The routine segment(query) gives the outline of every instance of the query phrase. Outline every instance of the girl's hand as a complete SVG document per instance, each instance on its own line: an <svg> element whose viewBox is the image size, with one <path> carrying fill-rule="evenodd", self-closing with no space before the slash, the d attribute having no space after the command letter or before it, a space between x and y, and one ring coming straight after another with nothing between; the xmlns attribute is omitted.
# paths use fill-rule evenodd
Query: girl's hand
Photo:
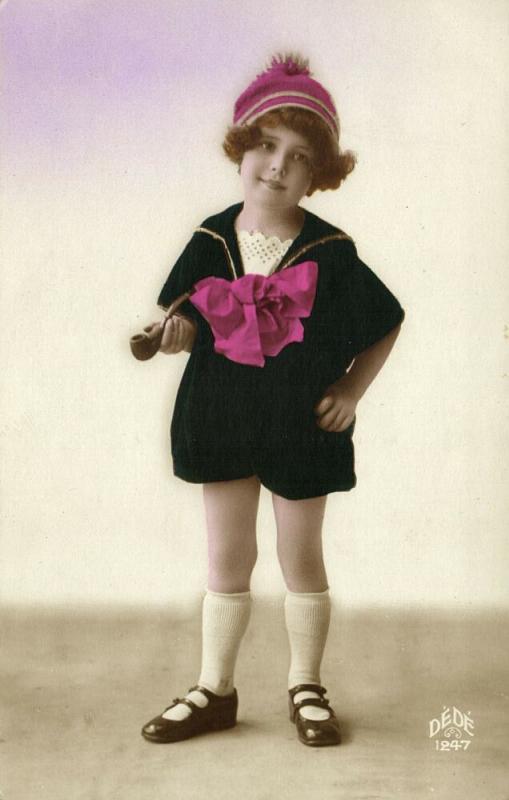
<svg viewBox="0 0 509 800"><path fill-rule="evenodd" d="M174 354L184 350L190 352L193 346L196 335L196 326L191 320L174 314L169 320L158 323L160 326L164 325L164 330L160 347L160 352L167 354Z"/></svg>
<svg viewBox="0 0 509 800"><path fill-rule="evenodd" d="M331 432L341 432L347 429L354 419L355 412L359 397L356 395L348 381L348 375L345 375L337 381L327 388L322 398L314 409L318 417L317 424L321 429Z"/></svg>

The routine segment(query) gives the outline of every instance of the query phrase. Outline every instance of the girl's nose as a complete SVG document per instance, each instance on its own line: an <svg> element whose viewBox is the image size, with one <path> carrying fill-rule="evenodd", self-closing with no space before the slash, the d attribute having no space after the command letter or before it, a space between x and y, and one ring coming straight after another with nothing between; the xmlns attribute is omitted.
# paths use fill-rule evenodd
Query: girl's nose
<svg viewBox="0 0 509 800"><path fill-rule="evenodd" d="M274 174L279 174L282 178L286 173L285 163L283 159L276 159L273 163L271 169Z"/></svg>
<svg viewBox="0 0 509 800"><path fill-rule="evenodd" d="M275 148L271 154L271 171L273 175L279 175L282 177L286 174L287 168L287 155L285 151L281 148Z"/></svg>

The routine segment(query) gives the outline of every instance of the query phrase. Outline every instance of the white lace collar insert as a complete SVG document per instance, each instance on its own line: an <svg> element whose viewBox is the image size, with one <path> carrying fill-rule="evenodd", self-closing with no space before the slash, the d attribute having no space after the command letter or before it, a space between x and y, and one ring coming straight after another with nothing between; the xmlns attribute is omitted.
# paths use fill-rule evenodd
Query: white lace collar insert
<svg viewBox="0 0 509 800"><path fill-rule="evenodd" d="M292 243L292 239L281 241L278 236L273 235L268 237L259 231L253 231L241 230L236 233L245 274L252 273L259 273L267 275L277 266Z"/></svg>

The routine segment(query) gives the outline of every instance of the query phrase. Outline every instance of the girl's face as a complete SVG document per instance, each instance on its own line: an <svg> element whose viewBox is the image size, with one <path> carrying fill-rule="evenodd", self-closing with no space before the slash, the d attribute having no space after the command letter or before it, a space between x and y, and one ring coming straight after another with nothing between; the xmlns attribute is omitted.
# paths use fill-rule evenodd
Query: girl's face
<svg viewBox="0 0 509 800"><path fill-rule="evenodd" d="M262 137L259 143L252 149L245 152L240 169L244 190L245 200L255 205L278 209L295 207L307 192L312 182L311 164L313 153L311 145L304 136L282 125L274 127L261 127Z"/></svg>

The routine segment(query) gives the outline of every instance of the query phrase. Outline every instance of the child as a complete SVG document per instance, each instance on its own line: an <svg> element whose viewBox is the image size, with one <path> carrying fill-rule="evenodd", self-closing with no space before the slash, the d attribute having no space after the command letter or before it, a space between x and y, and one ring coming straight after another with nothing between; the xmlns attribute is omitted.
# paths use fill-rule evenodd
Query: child
<svg viewBox="0 0 509 800"><path fill-rule="evenodd" d="M356 164L353 154L339 150L339 123L334 103L322 85L313 79L302 58L279 57L242 92L235 105L234 117L223 146L228 157L239 166L245 200L206 220L197 228L165 283L157 302L166 310L181 293L192 292L189 298L165 325L160 351L166 353L191 352L178 392L171 428L174 474L189 482L203 483L209 558L208 588L203 601L201 673L195 686L142 728L143 737L154 742L175 742L202 732L235 726L238 700L233 677L238 650L250 616L250 578L256 559L256 518L261 483L271 491L277 529L277 552L287 589L284 608L291 653L288 687L289 712L301 742L315 747L340 743L339 723L321 685L320 667L329 626L331 603L322 552L321 532L327 493L352 489L356 484L352 438L357 403L382 367L396 339L404 313L396 298L359 258L350 236L298 205L316 190L336 189Z"/></svg>

